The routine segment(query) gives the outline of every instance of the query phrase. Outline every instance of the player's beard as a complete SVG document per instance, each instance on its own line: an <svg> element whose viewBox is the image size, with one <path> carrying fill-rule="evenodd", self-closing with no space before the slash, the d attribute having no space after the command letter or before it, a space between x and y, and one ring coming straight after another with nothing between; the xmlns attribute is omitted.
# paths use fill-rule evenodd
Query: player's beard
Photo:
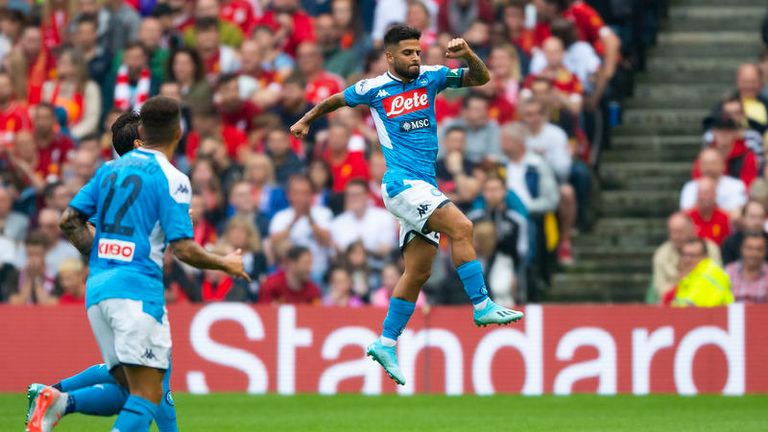
<svg viewBox="0 0 768 432"><path fill-rule="evenodd" d="M419 65L405 64L395 63L395 72L400 76L409 79L417 79L420 73L420 69Z"/></svg>

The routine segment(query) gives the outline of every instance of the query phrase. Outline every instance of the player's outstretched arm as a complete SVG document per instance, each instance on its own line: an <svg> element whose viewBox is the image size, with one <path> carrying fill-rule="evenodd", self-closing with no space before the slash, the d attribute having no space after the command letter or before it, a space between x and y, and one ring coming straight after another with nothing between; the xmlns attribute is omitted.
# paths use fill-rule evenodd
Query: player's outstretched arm
<svg viewBox="0 0 768 432"><path fill-rule="evenodd" d="M242 259L242 253L240 249L224 256L213 254L207 251L198 244L193 239L181 239L170 243L171 249L175 256L184 262L196 268L205 269L221 270L232 276L242 278L249 282L251 281L250 276L244 271Z"/></svg>
<svg viewBox="0 0 768 432"><path fill-rule="evenodd" d="M448 43L446 54L446 58L463 58L467 63L468 67L463 75L461 85L465 87L482 85L486 83L490 80L490 73L483 61L475 54L464 39L460 38L455 38Z"/></svg>
<svg viewBox="0 0 768 432"><path fill-rule="evenodd" d="M84 256L89 256L92 248L94 237L94 232L93 228L87 221L87 216L71 207L68 207L62 214L59 221L60 228L65 236L78 250Z"/></svg>
<svg viewBox="0 0 768 432"><path fill-rule="evenodd" d="M303 139L308 133L310 125L313 122L317 119L346 105L343 93L340 92L329 97L321 102L304 115L301 119L291 126L290 133L298 138Z"/></svg>

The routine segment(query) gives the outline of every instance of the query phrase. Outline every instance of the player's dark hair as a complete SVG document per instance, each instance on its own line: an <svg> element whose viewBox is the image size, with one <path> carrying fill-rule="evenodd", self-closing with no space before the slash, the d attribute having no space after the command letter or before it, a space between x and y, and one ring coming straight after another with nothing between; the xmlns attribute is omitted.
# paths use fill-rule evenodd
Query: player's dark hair
<svg viewBox="0 0 768 432"><path fill-rule="evenodd" d="M292 246L285 255L286 260L295 262L305 254L310 253L309 249L303 246Z"/></svg>
<svg viewBox="0 0 768 432"><path fill-rule="evenodd" d="M112 144L116 153L120 156L134 149L134 141L139 139L139 125L141 121L139 114L133 111L127 111L120 115L111 126L112 138Z"/></svg>
<svg viewBox="0 0 768 432"><path fill-rule="evenodd" d="M384 37L384 42L385 46L390 46L395 45L404 40L419 40L421 36L421 32L417 29L403 24L395 24L388 29Z"/></svg>
<svg viewBox="0 0 768 432"><path fill-rule="evenodd" d="M171 143L176 137L180 124L180 108L179 104L176 100L162 96L154 96L148 100L142 107L140 112L141 124L143 127L143 139L146 145L165 145Z"/></svg>
<svg viewBox="0 0 768 432"><path fill-rule="evenodd" d="M196 20L195 27L195 31L200 32L214 30L219 31L219 22L217 18L213 17L204 17Z"/></svg>
<svg viewBox="0 0 768 432"><path fill-rule="evenodd" d="M45 234L39 230L34 230L29 232L25 238L25 246L29 247L30 246L35 246L46 247L48 243L47 238Z"/></svg>

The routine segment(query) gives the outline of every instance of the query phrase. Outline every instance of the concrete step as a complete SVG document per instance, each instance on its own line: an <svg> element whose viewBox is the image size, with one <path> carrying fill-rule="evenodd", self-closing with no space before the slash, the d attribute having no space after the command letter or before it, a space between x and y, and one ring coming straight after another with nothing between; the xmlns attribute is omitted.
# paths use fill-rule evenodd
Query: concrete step
<svg viewBox="0 0 768 432"><path fill-rule="evenodd" d="M628 135L612 137L612 148L619 150L668 149L666 148L693 147L697 148L701 147L702 134L686 134L684 135L656 135L646 136L638 135L636 136Z"/></svg>
<svg viewBox="0 0 768 432"><path fill-rule="evenodd" d="M603 218L596 222L590 233L597 235L625 235L629 236L636 235L646 235L646 234L666 236L666 218L662 217L658 218L639 218L617 217L615 218Z"/></svg>
<svg viewBox="0 0 768 432"><path fill-rule="evenodd" d="M576 239L573 245L573 252L576 262L583 260L600 260L609 261L613 260L622 261L638 261L651 263L651 258L657 246L643 246L631 248L622 248L611 246L597 246L581 247Z"/></svg>
<svg viewBox="0 0 768 432"><path fill-rule="evenodd" d="M712 48L716 47L718 48L726 46L746 44L755 44L759 46L760 42L760 37L757 29L742 27L742 31L719 31L719 29L710 29L706 31L676 31L676 30L661 32L658 35L658 43L660 47L677 45L684 46L704 46Z"/></svg>
<svg viewBox="0 0 768 432"><path fill-rule="evenodd" d="M611 190L602 192L600 209L602 217L664 217L668 215L677 208L679 201L679 189L668 189L666 190L645 190L641 191L631 190Z"/></svg>
<svg viewBox="0 0 768 432"><path fill-rule="evenodd" d="M615 272L617 273L600 273L590 274L568 273L558 274L554 276L552 287L547 294L549 300L557 302L614 302L618 303L635 302L642 302L644 298L646 289L649 282L649 276L647 272L639 273Z"/></svg>
<svg viewBox="0 0 768 432"><path fill-rule="evenodd" d="M731 58L736 57L757 57L760 52L760 42L758 38L758 32L755 28L754 33L755 39L747 42L715 43L709 44L689 43L679 42L671 44L659 45L651 49L650 53L652 57L671 59L696 58L703 57Z"/></svg>
<svg viewBox="0 0 768 432"><path fill-rule="evenodd" d="M628 162L632 161L645 162L661 161L662 162L671 162L680 161L678 162L693 161L697 156L701 147L695 146L678 146L676 147L639 149L627 150L616 150L612 149L605 152L602 156L602 161L607 162L620 162L624 161Z"/></svg>
<svg viewBox="0 0 768 432"><path fill-rule="evenodd" d="M718 85L724 88L733 87L734 75L736 68L740 63L749 61L749 57L737 59L728 63L730 67L726 70L713 69L705 70L678 70L672 69L647 71L647 72L638 73L635 78L636 84L657 83L675 84L684 85L688 84L707 85Z"/></svg>
<svg viewBox="0 0 768 432"><path fill-rule="evenodd" d="M640 83L635 87L633 98L624 103L626 108L645 108L649 109L666 108L683 108L694 109L702 107L708 107L725 98L732 92L729 82L718 82L664 83L660 82Z"/></svg>
<svg viewBox="0 0 768 432"><path fill-rule="evenodd" d="M669 30L677 31L681 30L694 31L703 31L715 29L719 31L740 31L751 28L758 29L765 12L765 6L743 5L725 7L708 5L698 6L674 6L669 9L669 18L662 26L662 31Z"/></svg>
<svg viewBox="0 0 768 432"><path fill-rule="evenodd" d="M604 164L601 168L600 173L603 183L611 185L626 185L651 179L663 179L666 181L680 184L674 190L678 192L686 180L690 179L693 163L692 162L616 162ZM649 184L654 184L660 180L655 180Z"/></svg>
<svg viewBox="0 0 768 432"><path fill-rule="evenodd" d="M702 119L709 113L709 106L694 108L636 108L628 107L622 114L622 126L613 130L612 133L617 136L636 135L681 134L694 134L700 132Z"/></svg>
<svg viewBox="0 0 768 432"><path fill-rule="evenodd" d="M651 266L651 262L636 260L588 259L574 261L574 264L561 268L562 273L607 273L630 272L634 272L638 273L650 271Z"/></svg>
<svg viewBox="0 0 768 432"><path fill-rule="evenodd" d="M690 7L697 6L722 6L724 9L737 6L765 7L765 0L673 0L670 2L673 7L680 6L686 6Z"/></svg>
<svg viewBox="0 0 768 432"><path fill-rule="evenodd" d="M651 232L641 235L631 235L621 234L605 235L589 234L581 236L577 239L580 247L612 246L617 247L630 248L648 246L657 246L664 242L667 237L666 233L657 233Z"/></svg>

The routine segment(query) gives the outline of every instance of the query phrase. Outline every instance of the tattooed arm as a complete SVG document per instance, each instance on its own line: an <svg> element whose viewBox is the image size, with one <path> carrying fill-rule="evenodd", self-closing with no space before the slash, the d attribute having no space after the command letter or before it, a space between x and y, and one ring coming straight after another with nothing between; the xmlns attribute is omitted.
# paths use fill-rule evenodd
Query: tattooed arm
<svg viewBox="0 0 768 432"><path fill-rule="evenodd" d="M59 223L61 230L65 236L78 250L84 257L88 257L92 248L94 237L94 227L87 222L86 216L70 206L61 215Z"/></svg>
<svg viewBox="0 0 768 432"><path fill-rule="evenodd" d="M475 54L464 39L457 38L450 41L447 47L446 58L462 58L467 62L468 66L463 75L461 85L464 87L485 85L490 79L490 73L483 61Z"/></svg>
<svg viewBox="0 0 768 432"><path fill-rule="evenodd" d="M346 105L343 93L337 93L322 101L308 112L290 128L290 133L299 138L305 138L308 132L310 124L317 119Z"/></svg>

